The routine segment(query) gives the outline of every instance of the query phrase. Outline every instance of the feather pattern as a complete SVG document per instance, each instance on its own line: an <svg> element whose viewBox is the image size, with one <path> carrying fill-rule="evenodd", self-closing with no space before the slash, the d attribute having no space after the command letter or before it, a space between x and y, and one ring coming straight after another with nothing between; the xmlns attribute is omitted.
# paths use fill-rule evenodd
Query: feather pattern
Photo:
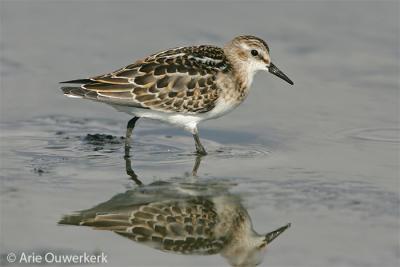
<svg viewBox="0 0 400 267"><path fill-rule="evenodd" d="M81 220L79 225L95 227L97 229L113 231L123 236L138 242L148 242L155 248L162 250L185 254L214 254L219 252L224 246L227 240L222 236L216 236L214 232L215 227L218 223L219 219L213 202L205 198L199 197L187 201L171 200L149 203L140 205L127 213L120 212L116 213L99 213L92 217Z"/></svg>
<svg viewBox="0 0 400 267"><path fill-rule="evenodd" d="M77 81L85 81L80 87L64 87L63 92L67 94L113 104L117 104L166 112L176 112L189 114L207 112L215 107L220 91L217 81L218 74L228 72L232 67L225 55L223 49L214 46L202 45L203 46L179 47L159 52L116 71L103 75L92 77L88 83L85 79ZM68 81L73 84L75 81Z"/></svg>

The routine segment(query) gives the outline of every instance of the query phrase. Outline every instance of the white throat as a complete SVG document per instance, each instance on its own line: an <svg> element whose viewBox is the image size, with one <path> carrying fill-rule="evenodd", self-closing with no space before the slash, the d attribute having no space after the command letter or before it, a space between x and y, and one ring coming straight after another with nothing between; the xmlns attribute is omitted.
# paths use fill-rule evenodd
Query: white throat
<svg viewBox="0 0 400 267"><path fill-rule="evenodd" d="M257 72L261 70L265 70L265 66L264 64L260 64L260 62L254 61L250 61L249 63L243 64L241 72L243 76L244 75L245 75L246 83L247 88L249 88L251 85L253 81L254 77Z"/></svg>

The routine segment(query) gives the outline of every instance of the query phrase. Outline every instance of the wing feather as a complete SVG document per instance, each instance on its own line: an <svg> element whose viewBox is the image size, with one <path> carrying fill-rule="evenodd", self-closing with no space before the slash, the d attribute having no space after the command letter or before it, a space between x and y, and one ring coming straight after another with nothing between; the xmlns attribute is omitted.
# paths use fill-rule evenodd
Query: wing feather
<svg viewBox="0 0 400 267"><path fill-rule="evenodd" d="M81 87L82 91L76 92L82 97L108 103L126 105L168 112L176 112L189 113L210 111L214 106L219 94L218 86L216 81L219 74L228 71L231 66L224 54L222 49L212 46L197 46L193 47L180 47L160 52L113 72L103 75L90 78L90 83L86 81Z"/></svg>
<svg viewBox="0 0 400 267"><path fill-rule="evenodd" d="M135 241L141 242L145 242L158 249L179 253L190 254L211 254L218 253L223 247L226 240L220 237L215 235L214 229L219 221L213 202L206 198L199 197L195 198L182 200L172 200L149 203L133 207L131 211L126 207L125 212L111 211L107 213L94 214L93 217L83 219L79 224L85 226L90 226L100 230L109 230Z"/></svg>

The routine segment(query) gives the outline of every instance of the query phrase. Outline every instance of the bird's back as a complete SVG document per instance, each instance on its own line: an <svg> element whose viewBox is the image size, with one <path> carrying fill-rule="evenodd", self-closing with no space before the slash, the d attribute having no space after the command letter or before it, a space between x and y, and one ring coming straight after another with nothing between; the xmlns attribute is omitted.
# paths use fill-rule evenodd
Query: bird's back
<svg viewBox="0 0 400 267"><path fill-rule="evenodd" d="M116 105L129 106L135 108L147 109L165 112L175 112L189 114L208 112L214 108L220 92L217 77L222 73L230 72L232 66L221 48L213 46L203 45L201 46L181 47L170 49L154 54L116 71L87 79L75 80L63 82L80 85L62 87L63 92L68 96L84 98Z"/></svg>
<svg viewBox="0 0 400 267"><path fill-rule="evenodd" d="M66 216L59 223L86 226L90 226L98 229L111 231L135 241L146 244L157 249L178 253L187 254L214 254L220 252L227 240L222 236L216 236L214 231L216 226L220 221L213 202L207 198L199 197L192 198L162 201L130 206L120 207L106 211L102 207L102 212L97 212L93 209Z"/></svg>

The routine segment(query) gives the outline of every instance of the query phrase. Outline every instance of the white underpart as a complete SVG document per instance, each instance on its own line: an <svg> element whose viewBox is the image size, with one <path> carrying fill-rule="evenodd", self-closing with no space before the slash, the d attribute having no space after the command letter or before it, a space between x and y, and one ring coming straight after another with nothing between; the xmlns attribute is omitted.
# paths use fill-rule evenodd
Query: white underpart
<svg viewBox="0 0 400 267"><path fill-rule="evenodd" d="M253 59L250 59L247 65L247 87L250 87L252 83L254 75L255 75L258 71L263 70L265 71L269 69L267 68L265 63L260 60L255 59L251 58Z"/></svg>
<svg viewBox="0 0 400 267"><path fill-rule="evenodd" d="M127 113L134 116L158 120L170 123L176 125L185 129L193 134L197 132L197 124L202 121L217 118L227 113L235 108L239 103L233 103L227 102L222 99L216 101L216 106L211 111L203 113L193 114L188 114L173 112L165 112L133 107L118 105L111 105L119 111Z"/></svg>

